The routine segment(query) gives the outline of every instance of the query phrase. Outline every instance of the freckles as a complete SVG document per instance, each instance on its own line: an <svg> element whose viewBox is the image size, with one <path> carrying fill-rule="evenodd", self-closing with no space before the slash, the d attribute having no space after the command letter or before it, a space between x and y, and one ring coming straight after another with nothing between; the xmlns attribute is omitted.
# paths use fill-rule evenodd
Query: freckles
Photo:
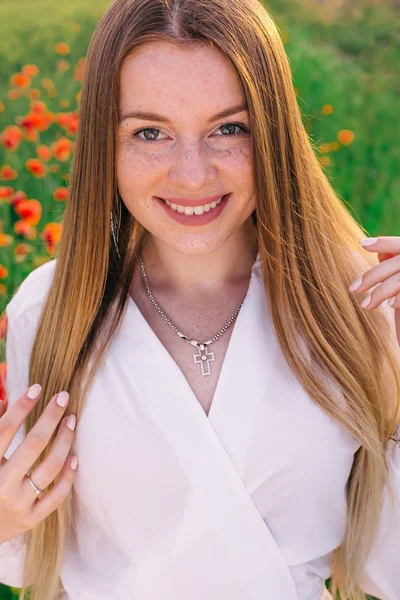
<svg viewBox="0 0 400 600"><path fill-rule="evenodd" d="M232 162L236 164L241 163L241 164L248 163L251 156L251 149L242 145L232 146L228 148L218 149L213 149L212 153L216 160L225 160L228 162Z"/></svg>
<svg viewBox="0 0 400 600"><path fill-rule="evenodd" d="M134 153L135 157L138 157L143 159L144 160L155 160L159 163L160 159L159 153L154 153L144 148L138 147L134 149Z"/></svg>
<svg viewBox="0 0 400 600"><path fill-rule="evenodd" d="M163 159L159 154L150 152L145 149L137 148L133 148L129 153L125 153L123 161L131 171L139 172L143 173L158 167L163 161Z"/></svg>
<svg viewBox="0 0 400 600"><path fill-rule="evenodd" d="M236 169L246 169L251 167L252 157L252 149L246 145L247 146L241 146L235 147L227 150L225 156L234 167Z"/></svg>
<svg viewBox="0 0 400 600"><path fill-rule="evenodd" d="M253 147L252 142L248 141L250 142L246 143L239 148L240 153L244 159L245 158L247 161L251 161L253 158Z"/></svg>
<svg viewBox="0 0 400 600"><path fill-rule="evenodd" d="M171 162L171 157L159 151L154 152L150 149L135 146L128 148L122 153L121 159L121 164L125 164L131 171L138 171L142 173L162 168L166 162ZM214 150L213 153L217 160L225 161L233 166L229 168L240 169L250 169L252 165L252 144L245 142L242 144L223 149ZM185 148L184 157L185 161L190 160L193 150Z"/></svg>

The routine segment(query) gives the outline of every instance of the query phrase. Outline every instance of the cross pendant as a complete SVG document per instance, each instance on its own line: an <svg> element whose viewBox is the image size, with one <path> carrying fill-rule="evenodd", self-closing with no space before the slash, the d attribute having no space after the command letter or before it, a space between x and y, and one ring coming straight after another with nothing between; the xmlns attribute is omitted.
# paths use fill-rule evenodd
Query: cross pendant
<svg viewBox="0 0 400 600"><path fill-rule="evenodd" d="M194 361L196 364L200 363L201 367L201 371L203 376L211 374L210 362L215 360L214 352L208 352L207 348L204 344L200 344L200 346L197 346L198 350L198 354L193 355Z"/></svg>

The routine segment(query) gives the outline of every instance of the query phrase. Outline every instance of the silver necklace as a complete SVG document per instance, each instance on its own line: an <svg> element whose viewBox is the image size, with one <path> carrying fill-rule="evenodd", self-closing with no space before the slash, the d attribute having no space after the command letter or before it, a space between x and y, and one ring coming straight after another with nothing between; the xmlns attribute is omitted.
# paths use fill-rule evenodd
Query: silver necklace
<svg viewBox="0 0 400 600"><path fill-rule="evenodd" d="M204 376L211 374L210 362L215 361L215 352L208 352L208 346L219 338L232 324L236 318L243 304L244 299L224 326L215 336L208 340L201 342L190 338L181 332L179 330L172 322L159 305L152 294L149 284L142 257L139 257L139 261L143 280L148 297L157 310L162 316L166 322L177 334L183 340L197 348L198 352L193 355L194 363L201 365L201 374Z"/></svg>

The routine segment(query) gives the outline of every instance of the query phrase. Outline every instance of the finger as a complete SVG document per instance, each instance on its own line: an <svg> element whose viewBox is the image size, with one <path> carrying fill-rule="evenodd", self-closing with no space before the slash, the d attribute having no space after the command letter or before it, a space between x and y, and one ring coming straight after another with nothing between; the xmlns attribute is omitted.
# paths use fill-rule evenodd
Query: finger
<svg viewBox="0 0 400 600"><path fill-rule="evenodd" d="M367 291L372 287L395 275L400 273L400 255L397 255L373 267L367 271L359 278L361 281L360 285L355 289L350 289L355 283L354 281L349 288L349 291L356 293L363 293Z"/></svg>
<svg viewBox="0 0 400 600"><path fill-rule="evenodd" d="M397 294L397 295L393 297L388 300L388 304L391 308L396 309L400 308L400 294Z"/></svg>
<svg viewBox="0 0 400 600"><path fill-rule="evenodd" d="M396 273L395 275L389 278L382 283L378 285L366 296L361 304L362 308L368 310L372 310L378 308L381 304L383 302L400 293L400 273ZM366 303L369 298L369 304Z"/></svg>
<svg viewBox="0 0 400 600"><path fill-rule="evenodd" d="M7 474L10 480L15 481L21 481L30 470L48 444L53 435L56 428L64 414L70 396L66 392L57 394L52 398L35 424L11 456L4 468L11 470ZM67 404L61 407L57 402L63 400L67 399Z"/></svg>
<svg viewBox="0 0 400 600"><path fill-rule="evenodd" d="M366 245L361 244L363 249L374 252L396 254L400 254L400 236L380 236L376 238L366 238L369 239L376 239L376 242Z"/></svg>
<svg viewBox="0 0 400 600"><path fill-rule="evenodd" d="M59 433L56 438L47 457L33 471L30 475L36 487L44 491L52 481L53 482L60 473L70 452L75 434L76 419L74 415L70 415L65 417L62 421ZM23 484L26 488L27 493L25 497L29 496L28 491L35 496L35 490L26 477Z"/></svg>
<svg viewBox="0 0 400 600"><path fill-rule="evenodd" d="M30 519L32 523L32 527L34 527L61 505L70 492L77 472L71 468L71 457L68 457L64 464L58 480L49 492L44 493L42 497L37 499L33 505ZM30 486L28 479L26 483Z"/></svg>
<svg viewBox="0 0 400 600"><path fill-rule="evenodd" d="M7 410L0 419L0 457L3 457L12 440L23 423L39 399L41 392L41 386L36 384L25 390L25 391ZM30 391L34 398L29 397L28 394Z"/></svg>

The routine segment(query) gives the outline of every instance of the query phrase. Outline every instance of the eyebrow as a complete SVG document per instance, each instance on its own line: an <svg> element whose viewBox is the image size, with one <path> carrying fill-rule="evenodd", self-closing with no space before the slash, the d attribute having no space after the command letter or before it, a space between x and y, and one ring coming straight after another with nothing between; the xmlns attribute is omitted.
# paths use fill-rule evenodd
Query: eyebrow
<svg viewBox="0 0 400 600"><path fill-rule="evenodd" d="M156 113L139 111L129 111L121 115L120 122L132 118L154 121L160 122L164 122L170 124L172 123L167 117L160 115ZM210 123L223 118L248 110L248 105L245 103L228 108L216 114L207 121Z"/></svg>

